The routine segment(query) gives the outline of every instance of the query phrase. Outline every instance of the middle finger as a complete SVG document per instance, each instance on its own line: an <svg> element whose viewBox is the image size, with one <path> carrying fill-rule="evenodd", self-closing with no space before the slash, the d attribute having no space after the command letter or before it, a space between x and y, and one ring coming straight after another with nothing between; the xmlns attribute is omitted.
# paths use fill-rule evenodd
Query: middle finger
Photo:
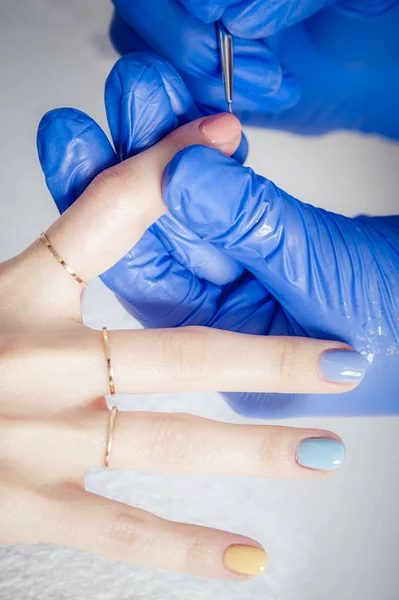
<svg viewBox="0 0 399 600"><path fill-rule="evenodd" d="M200 327L189 327L177 329L122 331L110 331L109 335L112 366L116 391L120 393L157 393L219 390L236 392L319 393L340 393L348 391L360 382L362 374L355 367L352 359L355 352L343 343L302 338L258 336ZM2 382L4 399L9 398L6 407L8 416L51 414L67 411L78 406L86 406L110 391L102 333L74 323L56 333L54 342L54 332L41 331L28 342L24 340L9 353ZM331 376L331 369L325 372L322 365L332 357L335 371L344 372L343 383ZM41 372L42 359L46 359L46 370ZM31 398L40 398L40 402L33 403Z"/></svg>

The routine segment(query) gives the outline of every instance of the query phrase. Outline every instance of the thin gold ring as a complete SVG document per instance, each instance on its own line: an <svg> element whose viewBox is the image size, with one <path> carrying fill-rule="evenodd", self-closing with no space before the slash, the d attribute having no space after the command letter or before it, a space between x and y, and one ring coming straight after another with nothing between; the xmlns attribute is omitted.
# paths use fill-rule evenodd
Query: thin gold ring
<svg viewBox="0 0 399 600"><path fill-rule="evenodd" d="M41 240L50 252L63 267L77 282L83 285L88 285L81 277L79 277L76 273L64 260L51 244L47 235L43 232L40 236Z"/></svg>
<svg viewBox="0 0 399 600"><path fill-rule="evenodd" d="M108 424L106 447L104 460L104 464L105 468L109 468L110 459L112 447L114 425L116 417L118 410L116 406L113 406L110 412Z"/></svg>
<svg viewBox="0 0 399 600"><path fill-rule="evenodd" d="M111 360L111 356L109 339L107 329L105 326L102 330L103 334L103 337L105 354L107 365L109 383L110 391L111 396L115 396L115 386L114 381L113 370Z"/></svg>

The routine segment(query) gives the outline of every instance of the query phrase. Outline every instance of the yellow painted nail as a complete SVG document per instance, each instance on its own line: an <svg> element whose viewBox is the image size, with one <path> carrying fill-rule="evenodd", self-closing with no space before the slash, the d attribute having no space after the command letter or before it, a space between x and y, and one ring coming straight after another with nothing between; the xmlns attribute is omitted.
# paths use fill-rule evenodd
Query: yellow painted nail
<svg viewBox="0 0 399 600"><path fill-rule="evenodd" d="M256 576L263 574L267 568L268 560L266 552L261 548L244 545L232 545L226 549L224 556L224 564L226 568L236 573L241 574Z"/></svg>

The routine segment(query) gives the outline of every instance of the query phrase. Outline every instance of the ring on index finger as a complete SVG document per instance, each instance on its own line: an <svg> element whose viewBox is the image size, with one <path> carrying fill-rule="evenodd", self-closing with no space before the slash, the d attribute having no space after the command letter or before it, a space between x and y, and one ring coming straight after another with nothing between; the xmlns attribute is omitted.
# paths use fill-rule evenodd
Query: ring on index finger
<svg viewBox="0 0 399 600"><path fill-rule="evenodd" d="M82 279L65 261L57 251L52 245L49 239L45 233L41 233L40 239L49 251L62 266L77 282L81 284L86 286L87 282Z"/></svg>

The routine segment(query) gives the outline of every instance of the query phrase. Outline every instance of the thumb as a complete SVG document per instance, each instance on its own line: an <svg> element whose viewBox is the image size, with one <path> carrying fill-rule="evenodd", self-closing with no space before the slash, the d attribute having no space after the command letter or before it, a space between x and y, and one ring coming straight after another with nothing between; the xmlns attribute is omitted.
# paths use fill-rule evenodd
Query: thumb
<svg viewBox="0 0 399 600"><path fill-rule="evenodd" d="M207 148L192 147L180 152L169 164L164 175L164 200L172 214L203 239L224 251L256 276L281 304L289 319L296 321L307 334L313 337L337 337L346 341L356 335L355 327L362 322L359 313L365 305L364 297L370 277L377 276L371 269L367 274L361 263L373 265L375 250L369 240L370 235L358 221L324 211L298 201L277 187L273 183L218 152Z"/></svg>

